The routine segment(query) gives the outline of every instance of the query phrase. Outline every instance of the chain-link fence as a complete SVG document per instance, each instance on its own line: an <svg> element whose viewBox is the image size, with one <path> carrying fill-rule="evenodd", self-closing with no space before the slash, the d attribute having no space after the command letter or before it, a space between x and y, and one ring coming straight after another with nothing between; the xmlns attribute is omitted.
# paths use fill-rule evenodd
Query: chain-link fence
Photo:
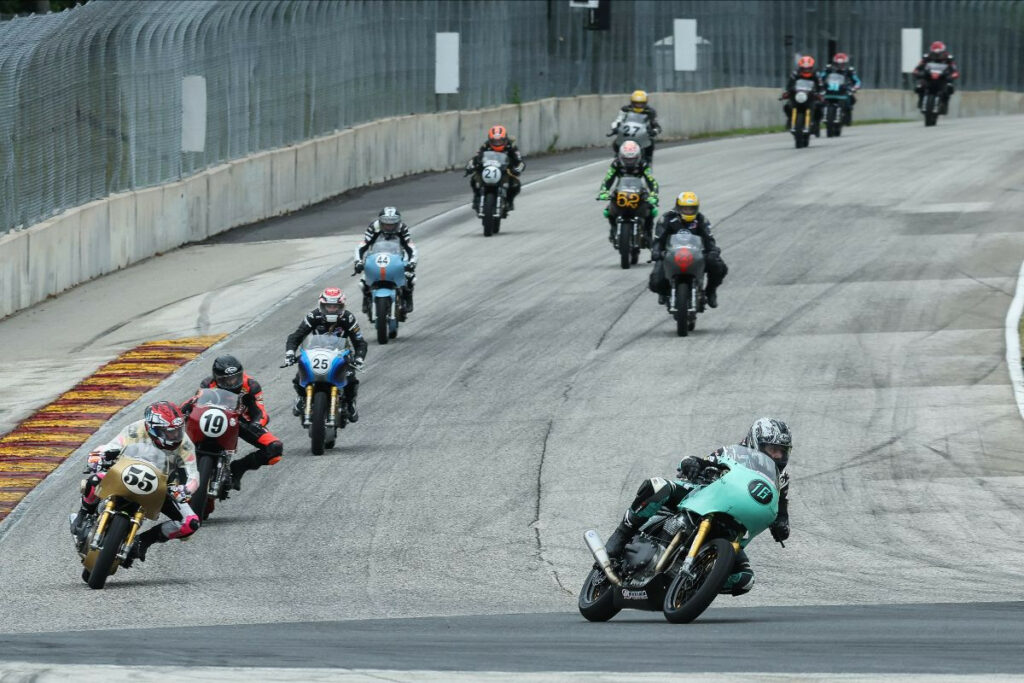
<svg viewBox="0 0 1024 683"><path fill-rule="evenodd" d="M900 68L900 28L922 27L926 41L944 39L960 62L963 88L1024 90L1024 2L985 0L742 0L610 0L610 31L584 31L585 10L571 9L567 0L213 1L96 1L63 13L0 21L0 232L30 225L59 211L111 193L172 181L211 165L389 115L472 108L554 96L634 90L699 90L740 85L781 86L797 52L826 57L831 43L850 54L867 87L905 87ZM435 33L459 32L460 93L438 96L434 91ZM672 37L675 18L696 19L699 38L697 71L674 72ZM183 145L183 137L196 138L183 83L198 75L206 81L199 122L206 121L200 145Z"/></svg>

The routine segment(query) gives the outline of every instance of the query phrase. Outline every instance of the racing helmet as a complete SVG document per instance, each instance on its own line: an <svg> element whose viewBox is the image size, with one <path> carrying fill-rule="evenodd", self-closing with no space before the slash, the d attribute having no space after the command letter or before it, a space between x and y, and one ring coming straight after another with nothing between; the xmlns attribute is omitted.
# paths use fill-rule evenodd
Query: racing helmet
<svg viewBox="0 0 1024 683"><path fill-rule="evenodd" d="M637 89L630 95L630 103L633 111L639 113L643 111L647 104L648 98L646 91Z"/></svg>
<svg viewBox="0 0 1024 683"><path fill-rule="evenodd" d="M676 209L684 221L688 223L695 221L699 210L699 198L693 191L686 191L679 194L676 199Z"/></svg>
<svg viewBox="0 0 1024 683"><path fill-rule="evenodd" d="M340 288L334 287L327 287L322 293L319 298L319 309L324 316L327 322L333 324L337 322L345 307L346 301L346 296Z"/></svg>
<svg viewBox="0 0 1024 683"><path fill-rule="evenodd" d="M743 442L745 446L759 450L772 458L780 472L784 469L788 462L792 444L792 436L788 427L783 421L773 418L763 417L754 422Z"/></svg>
<svg viewBox="0 0 1024 683"><path fill-rule="evenodd" d="M173 451L178 449L184 438L184 419L178 406L170 401L158 401L147 406L144 413L144 422L146 431L155 446L166 451Z"/></svg>
<svg viewBox="0 0 1024 683"><path fill-rule="evenodd" d="M232 355L223 355L216 358L213 364L212 371L212 375L217 387L225 389L229 391L236 392L241 389L244 380L243 369L242 365L238 359Z"/></svg>
<svg viewBox="0 0 1024 683"><path fill-rule="evenodd" d="M809 55L802 55L797 62L797 69L800 76L807 78L813 77L813 70L815 63L814 58Z"/></svg>
<svg viewBox="0 0 1024 683"><path fill-rule="evenodd" d="M508 136L506 128L501 125L494 125L489 129L488 136L488 141L491 148L495 151L501 152L504 151L508 141Z"/></svg>
<svg viewBox="0 0 1024 683"><path fill-rule="evenodd" d="M943 41L935 41L930 45L929 52L929 59L944 59L947 55L947 50Z"/></svg>
<svg viewBox="0 0 1024 683"><path fill-rule="evenodd" d="M626 140L620 147L618 157L621 164L629 171L635 171L639 166L640 161L642 158L642 152L638 142L631 140Z"/></svg>
<svg viewBox="0 0 1024 683"><path fill-rule="evenodd" d="M391 235L397 232L402 221L400 212L394 206L388 206L381 209L377 220L379 228L387 235Z"/></svg>
<svg viewBox="0 0 1024 683"><path fill-rule="evenodd" d="M849 58L847 54L842 52L834 54L832 61L833 65L840 68L846 68L849 64Z"/></svg>

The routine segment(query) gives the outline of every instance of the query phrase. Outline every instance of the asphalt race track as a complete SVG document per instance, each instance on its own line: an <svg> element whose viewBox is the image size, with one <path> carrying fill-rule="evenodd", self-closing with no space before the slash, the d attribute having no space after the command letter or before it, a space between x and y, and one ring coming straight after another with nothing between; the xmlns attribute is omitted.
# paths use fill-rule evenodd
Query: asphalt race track
<svg viewBox="0 0 1024 683"><path fill-rule="evenodd" d="M340 434L337 448L317 458L290 410L292 369L280 370L285 340L325 284L340 283L359 307L350 267L311 283L305 295L285 302L161 386L154 394L184 400L223 348L237 354L267 390L273 430L287 445L283 463L252 474L191 541L154 546L146 563L113 576L102 593L84 587L65 521L76 505L81 455L49 477L0 529L0 660L139 665L137 656L88 646L87 629L132 629L137 638L195 644L195 665L348 667L488 671L692 671L1024 674L1022 615L1024 432L1007 373L1002 329L1024 251L1024 118L1000 117L858 127L799 151L784 134L736 138L658 150L655 165L665 207L684 188L698 192L730 268L717 308L699 317L695 333L683 340L646 286L649 266L620 270L595 195L604 166L586 165L526 188L500 234L487 240L468 209L454 210L413 232L421 253L415 311L391 345L371 343L360 395L361 420ZM791 537L784 550L766 536L750 545L758 585L748 596L721 599L693 626L671 627L658 614L624 613L607 625L588 625L576 613L576 594L590 564L581 533L591 526L608 535L643 477L672 475L678 458L740 439L752 420L767 413L785 419L793 430ZM403 207L421 197L458 199L465 187L458 173L409 180L393 201ZM228 239L280 239L288 235L257 226ZM348 262L356 238L338 237L339 262ZM696 667L679 654L704 649L713 656ZM106 426L88 445L109 437L121 422Z"/></svg>

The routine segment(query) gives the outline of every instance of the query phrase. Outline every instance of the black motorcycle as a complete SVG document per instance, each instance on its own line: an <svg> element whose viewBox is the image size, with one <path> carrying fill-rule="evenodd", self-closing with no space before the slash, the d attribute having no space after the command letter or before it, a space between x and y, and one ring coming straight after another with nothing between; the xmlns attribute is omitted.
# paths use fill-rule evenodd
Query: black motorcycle
<svg viewBox="0 0 1024 683"><path fill-rule="evenodd" d="M640 250L652 246L648 219L644 214L644 208L648 202L648 193L643 178L626 176L620 179L612 197L616 217L615 240L613 244L620 255L620 265L625 270L638 263Z"/></svg>
<svg viewBox="0 0 1024 683"><path fill-rule="evenodd" d="M928 62L925 66L926 77L923 82L924 94L922 101L921 111L924 117L925 126L930 127L936 125L939 116L948 114L948 101L944 96L948 86L951 66L943 62Z"/></svg>

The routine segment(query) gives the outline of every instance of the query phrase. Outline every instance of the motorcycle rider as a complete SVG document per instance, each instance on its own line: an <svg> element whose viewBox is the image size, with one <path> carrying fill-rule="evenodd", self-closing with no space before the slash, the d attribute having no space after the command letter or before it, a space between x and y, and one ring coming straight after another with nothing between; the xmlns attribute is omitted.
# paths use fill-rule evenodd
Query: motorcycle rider
<svg viewBox="0 0 1024 683"><path fill-rule="evenodd" d="M239 435L244 441L258 449L243 457L232 461L230 467L233 490L240 490L240 482L245 472L258 469L266 465L276 465L283 457L283 443L267 429L269 415L264 404L262 387L257 380L245 372L240 361L234 355L221 355L214 360L211 374L200 383L200 388L219 388L238 395L243 409L239 421ZM198 399L198 392L182 404L181 411L187 417Z"/></svg>
<svg viewBox="0 0 1024 683"><path fill-rule="evenodd" d="M365 254L380 237L387 240L397 239L406 255L405 264L406 285L405 292L405 307L407 312L413 312L413 290L415 286L415 272L417 264L418 252L410 237L409 226L402 221L401 215L396 207L388 206L380 210L377 218L367 227L362 241L355 251L355 273L362 273L365 267L364 258ZM370 316L371 293L364 277L360 280L363 296L362 310L365 315Z"/></svg>
<svg viewBox="0 0 1024 683"><path fill-rule="evenodd" d="M960 73L953 56L947 52L945 44L941 41L934 41L930 46L929 52L924 54L912 73L915 80L915 92L918 96L917 109L921 109L926 91L926 81L928 77L926 66L929 62L938 62L947 64L946 88L941 96L940 114L944 115L948 114L948 102L955 89L953 81L959 77Z"/></svg>
<svg viewBox="0 0 1024 683"><path fill-rule="evenodd" d="M345 338L352 345L355 357L347 367L347 383L343 391L343 402L350 422L358 422L357 399L359 381L354 372L362 368L368 347L353 313L345 308L346 296L339 287L325 288L319 298L318 307L309 311L294 332L288 336L286 343L285 365L292 365L296 363L296 350L308 334L330 334ZM305 391L299 382L299 374L296 373L293 384L297 397L292 413L297 416L302 415L305 404Z"/></svg>
<svg viewBox="0 0 1024 683"><path fill-rule="evenodd" d="M849 106L845 114L843 125L850 125L852 122L852 111L856 101L855 92L861 88L861 82L854 67L849 63L849 56L845 53L839 52L834 55L831 61L819 75L823 82L827 81L827 78L830 73L836 73L846 77L846 87L849 94Z"/></svg>
<svg viewBox="0 0 1024 683"><path fill-rule="evenodd" d="M711 224L699 209L699 197L693 191L684 191L677 196L674 209L665 213L657 228L657 232L652 249L652 260L654 264L649 280L649 289L659 295L659 305L667 304L670 291L670 283L665 275L661 261L669 238L682 230L687 230L701 238L705 259L705 267L707 278L705 293L708 305L712 308L717 308L717 289L728 272L728 268L721 256L721 251L711 233Z"/></svg>
<svg viewBox="0 0 1024 683"><path fill-rule="evenodd" d="M474 210L479 210L480 202L483 192L483 186L480 175L483 165L482 161L484 152L490 151L506 153L509 157L507 210L514 211L514 201L521 189L520 177L525 169L525 162L521 153L516 144L515 138L509 136L506 128L501 125L494 125L489 129L487 141L481 146L477 153L467 164L465 174L471 176L471 185L474 195L473 204Z"/></svg>
<svg viewBox="0 0 1024 683"><path fill-rule="evenodd" d="M725 449L719 448L705 458L690 456L681 460L677 470L677 479L671 480L656 477L643 481L633 502L604 546L610 558L618 558L637 530L660 509L666 505L675 506L694 489L693 484L706 467L713 466ZM787 425L779 419L764 417L755 421L740 445L759 450L773 459L779 472L778 488L780 494L778 516L769 528L773 538L778 542L788 540L790 533L788 507L789 475L785 471L792 445L792 435ZM736 596L749 592L754 583L754 576L746 552L742 550L737 554L732 573L721 591Z"/></svg>
<svg viewBox="0 0 1024 683"><path fill-rule="evenodd" d="M620 125L624 122L629 113L644 114L647 118L647 130L651 143L648 149L644 151L645 162L650 164L653 158L654 144L654 137L661 133L662 129L657 120L656 110L648 105L648 96L645 90L636 90L631 94L629 103L621 107L620 113L611 124L611 131L608 136L614 136L618 133ZM616 154L620 151L618 142L613 142L613 149Z"/></svg>
<svg viewBox="0 0 1024 683"><path fill-rule="evenodd" d="M642 207L640 212L645 221L645 233L650 243L651 223L658 214L658 197L659 185L653 174L651 166L644 160L639 144L631 139L622 144L617 156L612 162L601 184L597 201L608 201L610 197L610 189L622 176L642 177L648 189L648 195L646 206ZM613 246L616 246L616 220L619 208L610 200L608 205L604 210L604 215L608 220L610 228L609 239Z"/></svg>
<svg viewBox="0 0 1024 683"><path fill-rule="evenodd" d="M200 519L187 502L199 486L199 474L196 464L195 446L184 431L184 418L178 406L169 401L158 401L146 407L143 419L129 424L110 442L91 450L88 459L88 471L92 473L81 484L81 507L72 520L72 535L79 536L85 528L88 517L95 514L100 501L97 492L100 482L126 447L135 444L150 443L167 453L164 472L172 479L178 468L184 468L187 478L185 484L173 484L168 487L168 494L161 511L169 520L157 525L138 535L129 552L128 561L123 565L128 567L135 558L145 562L147 549L154 543L162 543L175 538L185 539L200 528Z"/></svg>
<svg viewBox="0 0 1024 683"><path fill-rule="evenodd" d="M814 71L815 59L808 55L804 55L799 58L796 69L789 75L785 89L780 99L786 100L783 108L786 119L786 130L791 132L791 114L793 106L791 98L795 95L796 81L801 80L814 80L814 89L810 96L811 100L810 104L812 111L812 131L816 136L820 136L820 120L822 116L821 104L825 87L821 77Z"/></svg>

